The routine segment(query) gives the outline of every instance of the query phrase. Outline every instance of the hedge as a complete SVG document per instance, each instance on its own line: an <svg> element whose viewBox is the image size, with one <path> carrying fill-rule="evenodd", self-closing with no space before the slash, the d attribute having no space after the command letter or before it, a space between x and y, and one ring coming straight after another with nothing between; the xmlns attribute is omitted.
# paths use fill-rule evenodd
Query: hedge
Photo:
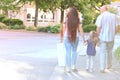
<svg viewBox="0 0 120 80"><path fill-rule="evenodd" d="M40 32L48 32L55 33L59 33L60 31L60 27L61 25L59 23L58 25L50 26L41 27L37 27L37 31Z"/></svg>
<svg viewBox="0 0 120 80"><path fill-rule="evenodd" d="M15 19L5 18L1 21L4 23L9 26L19 25L23 25L23 21L19 19Z"/></svg>
<svg viewBox="0 0 120 80"><path fill-rule="evenodd" d="M94 24L91 24L83 26L84 33L85 32L95 31L96 29L96 25Z"/></svg>
<svg viewBox="0 0 120 80"><path fill-rule="evenodd" d="M115 57L117 58L120 63L120 46L118 47L117 48L114 52Z"/></svg>

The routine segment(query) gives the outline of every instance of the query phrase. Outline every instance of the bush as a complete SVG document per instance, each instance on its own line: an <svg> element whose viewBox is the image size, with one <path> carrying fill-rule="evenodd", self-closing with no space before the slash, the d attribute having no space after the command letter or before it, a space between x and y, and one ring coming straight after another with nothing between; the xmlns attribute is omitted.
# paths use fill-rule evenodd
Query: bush
<svg viewBox="0 0 120 80"><path fill-rule="evenodd" d="M120 63L120 45L114 52L115 57L117 58Z"/></svg>
<svg viewBox="0 0 120 80"><path fill-rule="evenodd" d="M7 17L6 16L1 14L0 15L0 21L1 23L3 19Z"/></svg>
<svg viewBox="0 0 120 80"><path fill-rule="evenodd" d="M52 27L51 26L50 31L52 33L59 33L60 31L60 26L62 25L56 25Z"/></svg>
<svg viewBox="0 0 120 80"><path fill-rule="evenodd" d="M47 32L47 27L37 27L37 31L40 32Z"/></svg>
<svg viewBox="0 0 120 80"><path fill-rule="evenodd" d="M85 14L84 13L83 18L82 24L85 25L91 24L92 20L92 17L89 15Z"/></svg>
<svg viewBox="0 0 120 80"><path fill-rule="evenodd" d="M23 21L19 19L15 19L5 18L1 21L7 25L11 26L18 25L23 25Z"/></svg>
<svg viewBox="0 0 120 80"><path fill-rule="evenodd" d="M35 31L36 29L36 27L34 26L30 26L26 28L26 30L31 31Z"/></svg>
<svg viewBox="0 0 120 80"><path fill-rule="evenodd" d="M94 24L91 24L83 26L84 33L85 32L95 31L96 29L96 25Z"/></svg>
<svg viewBox="0 0 120 80"><path fill-rule="evenodd" d="M43 27L38 27L37 30L39 32L48 32L55 33L59 33L60 31L60 26L62 25L57 25L53 26L49 26Z"/></svg>
<svg viewBox="0 0 120 80"><path fill-rule="evenodd" d="M0 22L0 29L6 29L7 27L5 24Z"/></svg>
<svg viewBox="0 0 120 80"><path fill-rule="evenodd" d="M25 26L23 25L15 25L13 26L9 26L8 29L17 29L15 30L21 29L25 29Z"/></svg>

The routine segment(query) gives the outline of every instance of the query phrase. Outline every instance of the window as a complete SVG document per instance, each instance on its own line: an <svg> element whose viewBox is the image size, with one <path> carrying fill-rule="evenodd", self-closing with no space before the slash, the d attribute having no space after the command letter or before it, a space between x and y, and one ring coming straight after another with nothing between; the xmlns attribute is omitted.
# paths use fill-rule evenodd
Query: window
<svg viewBox="0 0 120 80"><path fill-rule="evenodd" d="M27 15L27 21L30 22L31 20L31 14L29 12Z"/></svg>
<svg viewBox="0 0 120 80"><path fill-rule="evenodd" d="M31 14L28 13L27 15L27 19L30 19L31 18Z"/></svg>

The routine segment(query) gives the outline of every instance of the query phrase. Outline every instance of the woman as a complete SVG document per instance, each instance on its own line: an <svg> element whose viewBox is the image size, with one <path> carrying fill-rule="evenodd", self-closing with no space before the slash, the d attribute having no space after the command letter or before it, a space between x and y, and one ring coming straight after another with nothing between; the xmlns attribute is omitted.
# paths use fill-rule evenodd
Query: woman
<svg viewBox="0 0 120 80"><path fill-rule="evenodd" d="M70 72L71 70L75 71L76 70L75 67L77 56L77 51L76 53L78 43L79 41L79 36L78 32L80 31L82 37L84 42L85 42L83 29L82 28L81 23L80 25L79 15L75 7L70 7L66 17L65 21L62 26L61 33L61 43L63 40L64 45L65 43L66 53L66 65L65 70L66 72Z"/></svg>

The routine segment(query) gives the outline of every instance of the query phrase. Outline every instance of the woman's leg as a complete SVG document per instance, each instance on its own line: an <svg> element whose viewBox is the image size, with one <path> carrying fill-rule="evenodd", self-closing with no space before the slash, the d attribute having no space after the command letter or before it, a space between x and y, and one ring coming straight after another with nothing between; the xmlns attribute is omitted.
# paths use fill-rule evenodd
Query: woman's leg
<svg viewBox="0 0 120 80"><path fill-rule="evenodd" d="M75 42L73 43L72 44L72 56L71 63L73 67L74 70L75 67L73 66L75 66L77 58L77 50L76 52L79 40L79 38L77 37Z"/></svg>
<svg viewBox="0 0 120 80"><path fill-rule="evenodd" d="M70 68L71 66L71 44L67 38L63 40L65 41L64 42L66 50L66 60L65 58L66 62L66 67Z"/></svg>

